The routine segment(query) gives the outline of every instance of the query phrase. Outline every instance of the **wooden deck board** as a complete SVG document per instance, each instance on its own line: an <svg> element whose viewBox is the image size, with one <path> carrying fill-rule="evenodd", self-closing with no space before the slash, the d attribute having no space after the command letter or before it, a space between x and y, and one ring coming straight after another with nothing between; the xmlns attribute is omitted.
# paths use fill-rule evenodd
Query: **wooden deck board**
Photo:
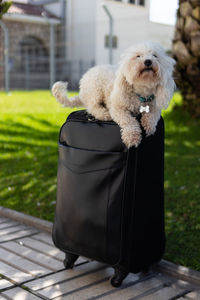
<svg viewBox="0 0 200 300"><path fill-rule="evenodd" d="M1 248L2 247L5 250L11 251L17 255L21 256L24 258L29 260L37 265L37 264L47 269L52 271L56 271L63 268L63 263L47 255L41 253L35 250L33 250L24 246L24 245L14 242L9 242L2 244Z"/></svg>
<svg viewBox="0 0 200 300"><path fill-rule="evenodd" d="M108 299L110 299L110 295L114 295L113 299L118 299L117 297L119 289L114 288L110 283L110 278L101 282L94 284L89 285L89 284L81 289L77 290L75 290L69 294L70 293L68 293L57 298L57 300L61 300L61 299L65 300L86 299L92 299L99 298L102 294L103 296L104 294L103 299L105 295L109 295ZM135 275L131 274L125 279L124 284L126 284L132 282L133 284L139 279L138 275ZM124 294L123 292L123 296L124 298Z"/></svg>
<svg viewBox="0 0 200 300"><path fill-rule="evenodd" d="M138 280L131 280L131 275L129 275L130 277L129 281L125 280L123 284L119 289L115 289L111 290L111 292L102 291L102 296L99 296L98 299L112 300L117 299L129 299L136 298L142 295L143 294L147 293L153 289L159 289L159 290L163 288L163 284L160 280L160 278L154 277L149 277L143 278L140 282L139 278Z"/></svg>
<svg viewBox="0 0 200 300"><path fill-rule="evenodd" d="M5 217L1 216L0 217L0 224L3 223L10 221L11 221L11 220Z"/></svg>
<svg viewBox="0 0 200 300"><path fill-rule="evenodd" d="M0 237L4 235L7 235L12 234L16 232L19 232L23 230L26 230L26 226L22 225L20 225L16 223L15 226L8 227L4 228L1 229L0 233Z"/></svg>
<svg viewBox="0 0 200 300"><path fill-rule="evenodd" d="M61 264L62 268L64 268L63 261L65 257L65 256L64 252L62 252L57 248L53 245L51 247L48 242L47 244L46 241L41 241L35 238L35 236L37 237L38 235L34 235L33 237L23 238L20 239L16 241L19 244L34 251L34 250L43 254L50 257L54 258L54 259L59 261L63 263ZM84 262L89 259L82 258L84 257L79 257L77 261L76 260L76 264L79 264Z"/></svg>
<svg viewBox="0 0 200 300"><path fill-rule="evenodd" d="M0 224L0 230L5 229L3 228L7 228L18 225L20 224L14 221L6 221L1 223Z"/></svg>
<svg viewBox="0 0 200 300"><path fill-rule="evenodd" d="M42 266L36 263L34 263L29 260L5 250L6 249L0 248L0 261L1 261L5 264L7 264L17 269L22 271L22 272L26 273L26 272L34 276L37 276L46 274L50 273L51 270L49 268L45 268ZM1 272L0 272L1 274L3 273Z"/></svg>
<svg viewBox="0 0 200 300"><path fill-rule="evenodd" d="M14 284L9 281L5 279L1 278L0 281L0 293L1 291L1 290L9 287L14 286L12 285Z"/></svg>
<svg viewBox="0 0 200 300"><path fill-rule="evenodd" d="M0 273L8 278L9 278L13 281L18 283L22 283L23 282L34 278L34 276L29 273L25 272L22 271L17 268L15 268L11 266L6 263L0 261Z"/></svg>
<svg viewBox="0 0 200 300"><path fill-rule="evenodd" d="M40 297L36 296L29 292L19 287L17 287L12 289L11 289L2 293L2 295L6 297L6 299L23 300L36 300L41 299Z"/></svg>
<svg viewBox="0 0 200 300"><path fill-rule="evenodd" d="M55 247L53 242L52 239L51 235L47 233L41 232L35 235L34 236L33 238L40 241L45 242L45 243L50 245L54 247Z"/></svg>
<svg viewBox="0 0 200 300"><path fill-rule="evenodd" d="M4 235L2 236L0 236L0 243L4 243L4 242L13 240L17 239L21 237L24 237L32 235L37 233L38 231L38 230L31 228L26 228L28 229L18 231L18 232L13 233Z"/></svg>
<svg viewBox="0 0 200 300"><path fill-rule="evenodd" d="M186 295L187 298L186 299L196 300L200 300L200 288L199 290L191 292Z"/></svg>
<svg viewBox="0 0 200 300"><path fill-rule="evenodd" d="M90 261L80 256L73 270L65 270L63 264L64 254L54 246L51 235L29 226L21 225L19 222L13 221L8 218L0 217L0 275L4 276L0 280L0 300L31 300L44 299L67 300L101 299L106 300L132 300L169 300L171 299L200 300L200 291L188 282L184 282L166 275L156 272L147 274L147 276L141 276L141 274L130 274L124 281L122 286L117 289L111 286L110 279L114 272L112 268L100 263L94 261Z"/></svg>
<svg viewBox="0 0 200 300"><path fill-rule="evenodd" d="M112 270L111 268L107 268L102 270L101 270L85 275L66 281L60 283L37 291L38 294L47 297L48 299L52 299L56 297L68 294L74 293L78 290L83 288L86 286L91 285L95 285L95 283L110 276L112 274Z"/></svg>
<svg viewBox="0 0 200 300"><path fill-rule="evenodd" d="M160 289L159 288L156 292L156 288L153 289L149 291L149 294L147 291L147 294L139 298L142 300L169 300L169 299L177 296L182 291L184 291L180 289L182 288L176 287L164 287ZM132 300L133 298L129 299Z"/></svg>
<svg viewBox="0 0 200 300"><path fill-rule="evenodd" d="M23 238L18 240L19 243L31 249L39 251L39 252L54 258L55 259L60 260L58 261L63 261L63 260L65 256L63 252L62 252L54 246L50 246L50 245L44 242L34 239L30 237L26 237L28 238Z"/></svg>
<svg viewBox="0 0 200 300"><path fill-rule="evenodd" d="M96 270L103 267L104 265L94 261L95 262L92 262L80 265L71 270L65 270L52 274L45 276L45 278L41 278L27 283L25 285L35 291L36 291L49 287L53 286L57 284L65 282L65 281L74 279L86 273L95 271Z"/></svg>

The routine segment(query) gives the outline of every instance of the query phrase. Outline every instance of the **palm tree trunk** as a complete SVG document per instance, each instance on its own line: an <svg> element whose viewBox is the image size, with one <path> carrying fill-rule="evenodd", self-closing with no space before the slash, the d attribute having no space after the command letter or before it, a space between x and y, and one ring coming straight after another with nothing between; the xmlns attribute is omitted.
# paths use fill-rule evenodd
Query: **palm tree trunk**
<svg viewBox="0 0 200 300"><path fill-rule="evenodd" d="M179 0L179 8L177 12L177 20L173 44L173 53L174 57L177 61L175 73L176 80L177 86L180 90L183 96L184 107L192 116L196 117L200 117L200 0Z"/></svg>

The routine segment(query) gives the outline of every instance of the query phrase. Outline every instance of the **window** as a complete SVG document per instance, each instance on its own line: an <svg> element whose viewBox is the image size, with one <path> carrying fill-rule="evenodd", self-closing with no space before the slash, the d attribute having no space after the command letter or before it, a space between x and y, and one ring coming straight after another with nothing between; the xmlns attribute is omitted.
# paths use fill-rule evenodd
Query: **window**
<svg viewBox="0 0 200 300"><path fill-rule="evenodd" d="M145 0L128 0L129 3L137 5L145 6Z"/></svg>
<svg viewBox="0 0 200 300"><path fill-rule="evenodd" d="M113 36L112 39L112 48L117 48L118 41L117 36ZM106 35L105 37L104 44L105 48L109 48L109 35Z"/></svg>
<svg viewBox="0 0 200 300"><path fill-rule="evenodd" d="M140 0L139 3L139 5L144 6L145 6L145 0Z"/></svg>
<svg viewBox="0 0 200 300"><path fill-rule="evenodd" d="M48 59L48 52L41 41L35 37L27 36L21 41L20 46L21 66L21 67L24 71L25 69L29 72L47 72L49 64Z"/></svg>
<svg viewBox="0 0 200 300"><path fill-rule="evenodd" d="M133 4L143 6L145 6L145 0L114 0L114 1L120 2Z"/></svg>

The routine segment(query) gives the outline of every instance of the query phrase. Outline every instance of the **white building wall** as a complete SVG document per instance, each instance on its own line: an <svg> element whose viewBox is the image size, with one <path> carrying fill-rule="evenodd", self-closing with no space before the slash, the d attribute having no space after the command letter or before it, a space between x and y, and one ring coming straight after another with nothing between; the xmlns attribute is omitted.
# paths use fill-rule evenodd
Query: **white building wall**
<svg viewBox="0 0 200 300"><path fill-rule="evenodd" d="M66 34L67 46L66 44L67 71L70 75L72 87L77 86L78 82L80 78L95 62L95 51L96 47L95 43L96 25L96 0L68 0L66 10L66 23L67 28Z"/></svg>
<svg viewBox="0 0 200 300"><path fill-rule="evenodd" d="M79 81L82 72L83 74L91 65L93 61L96 64L104 64L109 62L109 50L104 46L105 37L109 32L109 20L102 6L102 0L66 0L66 35L67 39L66 44L66 56L69 63L69 68L67 72L71 72L72 80ZM117 36L118 41L117 48L113 50L113 62L115 65L119 61L121 53L131 45L145 41L152 41L160 43L165 49L170 49L174 31L174 26L165 24L158 23L157 16L159 17L160 12L155 2L160 0L145 0L146 4L145 7L128 3L128 0L122 0L122 2L110 0L104 0L104 2L107 6L113 17L114 23L113 34ZM54 4L48 5L51 11L59 15L60 9L60 2ZM151 19L156 19L155 23L149 20ZM169 0L173 2L178 0Z"/></svg>
<svg viewBox="0 0 200 300"><path fill-rule="evenodd" d="M146 6L144 7L126 3L114 1L104 1L112 15L114 20L114 27L113 34L117 36L118 40L118 44L117 49L113 49L113 63L117 63L120 58L120 54L127 48L136 43L140 43L144 41L152 41L160 43L165 49L170 49L174 30L174 27L169 25L161 24L150 22L149 17L149 0L146 0ZM105 35L109 33L109 22L108 18L103 9L101 4L101 0L97 0L97 11L96 40L96 64L108 63L108 48L105 48L104 43Z"/></svg>
<svg viewBox="0 0 200 300"><path fill-rule="evenodd" d="M68 0L67 3L67 53L67 58L70 60L80 60L91 61L95 59L95 41L96 21L95 16L96 18L96 0Z"/></svg>
<svg viewBox="0 0 200 300"><path fill-rule="evenodd" d="M169 0L165 1L155 0L150 0L150 20L153 22L165 24L172 25L174 26L176 22L176 16L179 3L179 0Z"/></svg>

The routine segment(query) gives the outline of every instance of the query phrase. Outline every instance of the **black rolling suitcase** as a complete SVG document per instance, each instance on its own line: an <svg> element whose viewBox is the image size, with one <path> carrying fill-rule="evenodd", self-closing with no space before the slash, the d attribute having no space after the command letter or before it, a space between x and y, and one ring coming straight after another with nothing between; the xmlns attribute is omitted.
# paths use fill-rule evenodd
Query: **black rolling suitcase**
<svg viewBox="0 0 200 300"><path fill-rule="evenodd" d="M57 183L57 199L53 232L53 240L56 246L67 254L64 263L66 268L72 268L75 261L80 255L114 266L115 274L111 281L113 286L119 286L129 272L135 273L146 270L153 264L159 261L162 257L165 245L164 218L164 199L163 195L164 169L164 125L162 117L158 123L154 136L146 137L144 131L142 141L138 148L132 147L129 151L121 141L119 127L116 123L100 121L94 119L84 111L79 111L71 113L60 130L59 143L59 157Z"/></svg>

